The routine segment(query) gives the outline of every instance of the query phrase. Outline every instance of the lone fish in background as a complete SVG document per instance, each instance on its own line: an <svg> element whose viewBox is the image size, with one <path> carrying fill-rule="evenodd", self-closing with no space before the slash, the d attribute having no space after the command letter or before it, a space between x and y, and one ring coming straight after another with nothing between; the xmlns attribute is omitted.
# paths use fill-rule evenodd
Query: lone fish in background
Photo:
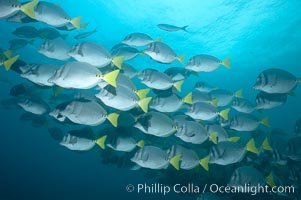
<svg viewBox="0 0 301 200"><path fill-rule="evenodd" d="M143 52L149 56L154 60L161 63L168 64L173 62L177 60L181 63L183 64L184 63L185 55L179 56L173 51L173 49L166 44L161 42L153 42L148 45L148 46Z"/></svg>
<svg viewBox="0 0 301 200"><path fill-rule="evenodd" d="M39 32L35 27L31 26L21 26L23 27L19 27L15 29L12 33L13 34L17 36L17 37L30 39L37 38L41 35L40 34Z"/></svg>
<svg viewBox="0 0 301 200"><path fill-rule="evenodd" d="M229 69L231 68L230 65L231 58L227 58L222 61L217 58L213 56L204 54L200 54L200 55L193 56L193 57L189 59L188 63L186 64L185 69L191 70L197 72L210 72L214 71L218 69L220 65L222 65Z"/></svg>
<svg viewBox="0 0 301 200"><path fill-rule="evenodd" d="M75 37L74 35L74 39L78 39L77 40L86 38L97 32L96 28L95 30L81 33L76 35Z"/></svg>
<svg viewBox="0 0 301 200"><path fill-rule="evenodd" d="M158 24L157 26L161 29L169 32L173 32L177 31L182 30L186 32L187 32L186 27L187 29L188 25L181 27L176 26L168 24Z"/></svg>
<svg viewBox="0 0 301 200"><path fill-rule="evenodd" d="M68 53L71 49L71 47L65 42L61 40L46 40L41 46L38 52L49 58L55 59L58 60L65 61L71 58L68 54Z"/></svg>
<svg viewBox="0 0 301 200"><path fill-rule="evenodd" d="M276 93L287 94L292 92L297 85L297 84L301 82L301 78L297 78L292 74L284 70L276 68L272 68L265 70L259 74L256 80L256 82L253 88L256 90L260 90L267 93Z"/></svg>
<svg viewBox="0 0 301 200"><path fill-rule="evenodd" d="M123 44L127 44L125 45L136 47L140 47L148 45L153 42L160 41L162 40L160 39L153 39L148 35L144 33L132 33L128 35L120 42Z"/></svg>

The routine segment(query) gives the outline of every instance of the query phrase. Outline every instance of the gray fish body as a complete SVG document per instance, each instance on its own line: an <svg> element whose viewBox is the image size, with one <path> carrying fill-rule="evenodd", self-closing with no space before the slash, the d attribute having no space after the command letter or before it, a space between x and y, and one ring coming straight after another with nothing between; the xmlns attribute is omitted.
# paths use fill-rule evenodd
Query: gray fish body
<svg viewBox="0 0 301 200"><path fill-rule="evenodd" d="M227 165L240 162L245 156L246 155L246 151L244 146L238 143L228 142L224 141L226 142L221 142L216 145L212 146L210 150L210 159L209 163L212 163L220 165Z"/></svg>
<svg viewBox="0 0 301 200"><path fill-rule="evenodd" d="M23 38L27 38L31 39L39 37L39 32L35 27L29 26L24 26L17 28L11 33L19 37Z"/></svg>
<svg viewBox="0 0 301 200"><path fill-rule="evenodd" d="M30 98L26 98L24 99L23 99L17 104L21 107L26 111L32 113L32 114L41 115L48 113L50 109L46 102L40 99Z"/></svg>
<svg viewBox="0 0 301 200"><path fill-rule="evenodd" d="M131 158L131 161L135 162L135 163L144 168L155 169L166 169L169 165L167 152L157 147L151 146L144 146L144 147L138 150L135 154L133 158Z"/></svg>
<svg viewBox="0 0 301 200"><path fill-rule="evenodd" d="M148 134L160 137L167 137L171 135L176 131L175 124L172 119L171 119L164 114L157 112L151 111L141 116L138 120L134 126L143 132L147 134Z"/></svg>
<svg viewBox="0 0 301 200"><path fill-rule="evenodd" d="M183 68L179 67L172 67L167 69L163 72L172 78L172 81L180 81L185 79L189 77L191 73L191 72Z"/></svg>
<svg viewBox="0 0 301 200"><path fill-rule="evenodd" d="M209 94L202 92L197 91L193 91L192 94L192 102L194 103L201 102L209 104L211 102L211 98L210 98Z"/></svg>
<svg viewBox="0 0 301 200"><path fill-rule="evenodd" d="M146 34L142 33L134 33L127 35L121 43L124 44L128 45L129 46L138 47L145 46L155 41L152 38Z"/></svg>
<svg viewBox="0 0 301 200"><path fill-rule="evenodd" d="M80 151L87 151L91 149L95 146L95 141L91 140L91 139L74 136L70 134L66 134L68 135L65 135L60 143L60 145L64 146L69 149L71 150Z"/></svg>
<svg viewBox="0 0 301 200"><path fill-rule="evenodd" d="M232 129L238 131L253 131L257 129L261 123L261 121L254 116L253 116L249 114L242 114L235 116L230 119L230 129Z"/></svg>
<svg viewBox="0 0 301 200"><path fill-rule="evenodd" d="M87 125L92 126L96 126L102 123L106 120L107 114L107 113L102 106L97 103L93 101L73 101L67 105L65 109L60 112L61 114L62 115L66 117L71 121L77 124Z"/></svg>
<svg viewBox="0 0 301 200"><path fill-rule="evenodd" d="M286 71L281 69L272 68L270 69L265 70L259 74L256 80L256 85L255 83L254 89L263 91L267 93L278 93L283 94L290 93L297 85L298 81L296 77L292 74Z"/></svg>
<svg viewBox="0 0 301 200"><path fill-rule="evenodd" d="M231 107L238 111L238 112L245 113L252 113L255 109L255 107L249 100L240 98L234 98L232 102Z"/></svg>
<svg viewBox="0 0 301 200"><path fill-rule="evenodd" d="M192 56L194 57L190 58L186 66L185 65L185 69L191 70L197 72L210 72L214 71L221 65L221 61L215 57L210 55L200 54L201 55Z"/></svg>
<svg viewBox="0 0 301 200"><path fill-rule="evenodd" d="M153 42L148 45L148 46L143 52L149 56L154 60L158 62L168 64L178 60L178 57L174 51L168 45L161 42Z"/></svg>
<svg viewBox="0 0 301 200"><path fill-rule="evenodd" d="M126 76L131 79L135 77L137 73L136 69L132 66L128 64L124 63L122 67L122 69L121 73L122 73Z"/></svg>
<svg viewBox="0 0 301 200"><path fill-rule="evenodd" d="M271 109L282 105L286 103L287 99L287 94L271 94L263 92L260 92L256 97L256 109Z"/></svg>
<svg viewBox="0 0 301 200"><path fill-rule="evenodd" d="M167 153L169 156L169 158L171 158L177 155L181 155L181 157L180 168L186 170L190 170L198 166L199 164L199 158L197 154L192 150L185 148L179 145L173 145L167 152Z"/></svg>
<svg viewBox="0 0 301 200"><path fill-rule="evenodd" d="M137 146L137 141L132 137L125 135L115 135L111 137L110 136L108 143L107 141L107 146L116 151L129 152L133 151Z"/></svg>
<svg viewBox="0 0 301 200"><path fill-rule="evenodd" d="M205 82L196 82L195 85L195 89L201 92L208 93L212 91L217 89L217 87L212 86L209 84Z"/></svg>
<svg viewBox="0 0 301 200"><path fill-rule="evenodd" d="M170 88L173 86L173 82L171 78L167 75L161 72L155 71L157 70L146 69L140 72L139 72L137 76L141 81L143 83L149 87L155 89L161 90L165 90Z"/></svg>
<svg viewBox="0 0 301 200"><path fill-rule="evenodd" d="M87 89L91 88L95 86L100 82L101 78L97 77L96 75L100 74L100 71L95 67L91 65L86 63L76 62L71 62L58 69L56 72L48 81L57 85L64 88L86 89Z"/></svg>
<svg viewBox="0 0 301 200"><path fill-rule="evenodd" d="M80 62L85 62L97 67L104 67L110 64L112 60L111 56L109 51L107 50L102 46L98 44L90 42L84 42L74 46L68 54L70 56Z"/></svg>
<svg viewBox="0 0 301 200"><path fill-rule="evenodd" d="M49 78L53 76L57 69L59 69L59 66L50 64L33 64L22 67L21 68L22 71L22 68L26 68L25 72L21 74L21 77L25 78L38 85L43 86L53 86L53 83L48 82Z"/></svg>
<svg viewBox="0 0 301 200"><path fill-rule="evenodd" d="M216 105L220 106L220 107L229 105L232 101L234 97L234 94L229 91L222 89L218 89L211 91L209 94L210 98L213 99L218 99L218 104Z"/></svg>
<svg viewBox="0 0 301 200"><path fill-rule="evenodd" d="M218 112L217 108L213 106L210 104L199 102L193 104L192 105L187 111L185 114L191 117L196 120L210 120L214 119L218 116Z"/></svg>
<svg viewBox="0 0 301 200"><path fill-rule="evenodd" d="M158 24L157 26L161 29L169 32L173 32L181 30L186 31L187 26L180 27L168 24Z"/></svg>
<svg viewBox="0 0 301 200"><path fill-rule="evenodd" d="M44 55L49 58L65 61L69 59L70 57L68 54L68 53L71 49L71 47L66 43L60 40L48 40L43 43L38 51L40 53Z"/></svg>
<svg viewBox="0 0 301 200"><path fill-rule="evenodd" d="M199 123L195 121L178 121L177 126L177 131L175 135L175 136L186 142L194 144L201 144L205 142L209 137L209 135L205 128Z"/></svg>
<svg viewBox="0 0 301 200"><path fill-rule="evenodd" d="M140 51L132 47L128 46L125 46L112 50L111 55L114 57L123 56L124 58L124 60L130 60L134 58L140 54Z"/></svg>
<svg viewBox="0 0 301 200"><path fill-rule="evenodd" d="M150 108L154 109L160 112L175 112L181 108L183 104L183 102L181 98L177 95L175 94L171 94L171 95L164 97L166 96L161 96L163 97L158 96L152 99L152 101L150 104Z"/></svg>
<svg viewBox="0 0 301 200"><path fill-rule="evenodd" d="M249 166L243 166L238 168L233 172L233 173L228 184L228 186L235 187L241 186L244 187L246 183L247 184L250 186L255 186L255 187L259 185L261 186L265 186L266 185L264 176L261 173L261 172L254 168Z"/></svg>
<svg viewBox="0 0 301 200"><path fill-rule="evenodd" d="M218 142L228 141L229 136L227 132L221 125L217 124L213 124L209 125L205 125L205 129L206 129L208 133L212 133L216 132L218 136Z"/></svg>
<svg viewBox="0 0 301 200"><path fill-rule="evenodd" d="M20 6L21 6L19 2L16 0L0 0L0 19L3 18L9 17L15 14L20 10Z"/></svg>

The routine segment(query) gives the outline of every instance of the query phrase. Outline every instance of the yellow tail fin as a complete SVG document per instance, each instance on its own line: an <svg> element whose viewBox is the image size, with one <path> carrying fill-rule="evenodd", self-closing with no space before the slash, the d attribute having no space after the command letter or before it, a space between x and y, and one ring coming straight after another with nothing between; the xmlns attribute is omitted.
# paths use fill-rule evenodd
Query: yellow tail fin
<svg viewBox="0 0 301 200"><path fill-rule="evenodd" d="M212 132L209 137L210 140L215 144L219 143L218 142L218 132Z"/></svg>
<svg viewBox="0 0 301 200"><path fill-rule="evenodd" d="M52 90L53 88L53 94L56 98L63 89L64 91L64 88L57 86L53 86Z"/></svg>
<svg viewBox="0 0 301 200"><path fill-rule="evenodd" d="M263 143L262 146L263 149L267 151L272 151L273 150L269 143L267 138L266 138Z"/></svg>
<svg viewBox="0 0 301 200"><path fill-rule="evenodd" d="M209 163L210 157L208 156L204 158L199 161L199 164L207 171L209 171Z"/></svg>
<svg viewBox="0 0 301 200"><path fill-rule="evenodd" d="M103 136L100 138L96 140L96 144L99 145L100 148L104 150L105 148L105 142L107 138L107 135Z"/></svg>
<svg viewBox="0 0 301 200"><path fill-rule="evenodd" d="M270 127L269 121L268 117L264 117L266 118L262 119L261 123L265 126L268 127Z"/></svg>
<svg viewBox="0 0 301 200"><path fill-rule="evenodd" d="M171 158L170 157L169 163L177 170L181 169L180 168L180 164L181 156L180 154L175 156Z"/></svg>
<svg viewBox="0 0 301 200"><path fill-rule="evenodd" d="M114 57L112 60L112 63L120 69L122 69L123 62L124 60L124 56L116 56L118 57Z"/></svg>
<svg viewBox="0 0 301 200"><path fill-rule="evenodd" d="M8 59L12 57L11 56L13 52L13 50L7 50L3 52L4 56Z"/></svg>
<svg viewBox="0 0 301 200"><path fill-rule="evenodd" d="M118 122L119 114L117 113L112 113L108 115L107 118L114 127L117 127L118 126Z"/></svg>
<svg viewBox="0 0 301 200"><path fill-rule="evenodd" d="M153 40L155 41L153 42L162 42L162 38L157 38Z"/></svg>
<svg viewBox="0 0 301 200"><path fill-rule="evenodd" d="M140 99L144 99L150 91L150 89L146 88L148 89L142 89L135 92L136 94L139 98Z"/></svg>
<svg viewBox="0 0 301 200"><path fill-rule="evenodd" d="M246 145L246 150L250 152L254 153L258 155L259 153L259 152L255 144L255 140L252 138Z"/></svg>
<svg viewBox="0 0 301 200"><path fill-rule="evenodd" d="M239 98L243 98L242 92L243 94L243 89L239 89L241 90L236 91L234 95L235 97Z"/></svg>
<svg viewBox="0 0 301 200"><path fill-rule="evenodd" d="M177 91L181 92L181 89L184 82L184 80L180 80L182 81L178 81L173 84L173 85L176 89Z"/></svg>
<svg viewBox="0 0 301 200"><path fill-rule="evenodd" d="M139 107L146 113L148 112L148 106L152 99L152 97L146 97L148 98L141 99L138 103Z"/></svg>
<svg viewBox="0 0 301 200"><path fill-rule="evenodd" d="M229 142L238 142L240 139L240 137L231 137L227 139Z"/></svg>
<svg viewBox="0 0 301 200"><path fill-rule="evenodd" d="M219 114L223 119L228 120L228 116L230 111L230 108L223 110L219 112Z"/></svg>
<svg viewBox="0 0 301 200"><path fill-rule="evenodd" d="M85 29L88 25L90 23L83 23L85 24L80 24L80 29Z"/></svg>
<svg viewBox="0 0 301 200"><path fill-rule="evenodd" d="M184 62L185 56L183 55L178 57L177 56L177 60L182 64L184 64Z"/></svg>
<svg viewBox="0 0 301 200"><path fill-rule="evenodd" d="M231 58L229 57L227 58L222 61L222 65L224 65L227 69L231 69L230 62L231 62Z"/></svg>
<svg viewBox="0 0 301 200"><path fill-rule="evenodd" d="M136 145L140 148L144 147L145 143L145 141L144 140L140 140L139 143L138 141Z"/></svg>
<svg viewBox="0 0 301 200"><path fill-rule="evenodd" d="M274 187L275 185L274 177L272 172L266 177L265 181L266 179L266 183L271 187Z"/></svg>
<svg viewBox="0 0 301 200"><path fill-rule="evenodd" d="M18 56L14 56L14 57L7 60L3 62L4 68L5 66L6 71L9 71L12 65L17 61L20 56L21 55L16 55Z"/></svg>
<svg viewBox="0 0 301 200"><path fill-rule="evenodd" d="M192 100L192 92L188 93L183 99L183 102L188 104L192 104L193 103Z"/></svg>
<svg viewBox="0 0 301 200"><path fill-rule="evenodd" d="M30 2L23 5L22 5L20 10L24 13L31 18L35 19L35 14L34 10L35 6L39 3L39 0L34 0Z"/></svg>
<svg viewBox="0 0 301 200"><path fill-rule="evenodd" d="M116 87L117 83L116 84L116 80L120 72L120 70L117 70L113 71L107 74L103 75L103 80L104 80L109 84L115 87Z"/></svg>
<svg viewBox="0 0 301 200"><path fill-rule="evenodd" d="M80 21L81 23L82 17L80 16L75 18L74 18L69 22L78 30L80 30L81 26Z"/></svg>
<svg viewBox="0 0 301 200"><path fill-rule="evenodd" d="M212 100L211 99L210 103L212 106L217 107L218 105L219 100L220 99L216 98Z"/></svg>

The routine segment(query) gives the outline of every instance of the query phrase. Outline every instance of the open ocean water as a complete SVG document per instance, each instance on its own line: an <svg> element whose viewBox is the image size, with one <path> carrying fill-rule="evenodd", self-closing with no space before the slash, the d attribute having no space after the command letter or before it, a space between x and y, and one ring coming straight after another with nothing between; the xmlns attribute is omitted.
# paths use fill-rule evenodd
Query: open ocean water
<svg viewBox="0 0 301 200"><path fill-rule="evenodd" d="M62 89L57 97L53 97L52 87L39 86L22 77L15 70L16 64L8 71L1 65L0 72L1 127L0 136L0 200L62 200L169 199L202 199L206 200L225 199L300 199L301 152L300 147L300 124L295 123L301 118L301 89L300 84L285 94L287 99L283 104L272 109L255 110L252 114L261 120L265 117L269 118L270 127L265 127L261 124L253 131L236 131L226 126L225 129L230 135L239 136L244 144L253 137L260 152L259 156L248 152L241 161L225 165L209 164L209 171L204 170L201 165L189 170L176 170L170 165L165 169L154 169L140 168L136 170L130 170L134 164L130 159L139 151L139 146L130 152L117 152L108 147L103 150L96 145L88 151L73 151L59 144L48 130L56 126L65 136L70 131L90 127L96 134L111 136L107 129L116 130L120 134L127 133L141 136L147 146L154 146L167 150L173 145L179 144L198 153L202 150L209 151L215 144L207 140L201 144L192 144L182 141L173 135L166 137L156 137L145 133L126 122L117 122L123 125L116 129L108 121L96 126L89 126L66 121L61 123L47 113L43 115L31 115L25 119L26 111L17 104L24 98L35 96L45 101L50 107L49 113L59 104L65 101L70 101L79 90L73 89ZM67 34L66 39L58 39L72 46L84 42L91 42L101 45L108 50L123 41L126 36L132 33L144 33L155 39L159 38L179 56L186 55L183 65L177 60L166 65L141 53L134 58L123 62L132 65L137 72L150 68L163 72L172 67L184 68L191 57L201 54L211 55L221 60L231 56L231 70L222 66L211 72L194 72L184 80L181 92L171 91L182 97L194 90L196 82L201 81L233 93L242 89L244 98L256 105L256 96L260 91L252 89L258 76L262 71L272 68L278 68L291 73L297 78L301 77L300 57L301 49L301 0L251 0L247 1L239 0L124 0L75 0L45 0L60 7L72 18L82 15L82 23L89 23L85 29L68 31L56 29L62 35ZM256 169L266 178L272 171L276 186L295 186L294 194L286 192L275 194L267 193L254 195L216 192L214 197L200 197L206 184L206 192L214 193L208 189L212 185L227 186L234 170L243 166L249 166ZM1 54L6 50L13 50L12 56L19 55L21 60L28 64L55 64L61 66L69 62L76 62L72 57L65 61L48 58L37 51L49 35L33 38L21 38L33 43L13 49L10 41L20 38L12 32L23 26L31 26L37 29L55 27L44 22L19 23L7 21L8 15L0 19L0 44ZM280 129L284 140L288 139L287 145L279 147L277 142L273 143L272 132ZM19 96L12 96L9 91L18 84L25 84L28 92ZM182 27L187 26L186 30L168 31L159 28L157 24L167 24ZM275 163L275 149L285 156L285 164ZM74 39L76 35L93 30L97 31L84 39ZM273 150L263 150L261 145L263 138L267 138ZM136 77L132 79L138 89L149 88ZM229 119L240 113L231 108L231 103L219 109L230 108ZM195 120L203 125L217 123L217 121ZM10 0L1 0L0 5L0 12L4 13L3 2L15 2ZM101 104L109 112L114 112L119 110ZM99 89L93 88L84 90L97 94ZM131 113L137 117L144 113L140 110ZM165 115L173 120L176 111ZM134 47L141 52L148 46ZM184 105L179 113L183 114L187 109ZM185 186L182 192L176 193L181 190L176 185ZM147 96L155 97L156 93L152 91ZM171 189L165 196L163 189ZM118 113L130 113L130 111L122 111ZM200 160L206 155L199 155ZM126 121L127 117L118 119ZM243 173L241 179L248 175ZM2 60L10 59L2 56ZM251 174L253 178L257 175Z"/></svg>

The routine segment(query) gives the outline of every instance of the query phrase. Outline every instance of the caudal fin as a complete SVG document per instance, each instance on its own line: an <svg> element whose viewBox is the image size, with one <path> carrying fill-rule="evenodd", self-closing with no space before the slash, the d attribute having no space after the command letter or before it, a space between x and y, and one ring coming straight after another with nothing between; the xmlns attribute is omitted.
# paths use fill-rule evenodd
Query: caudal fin
<svg viewBox="0 0 301 200"><path fill-rule="evenodd" d="M242 92L243 94L243 89L239 89L241 90L236 91L234 95L235 97L239 98L243 98Z"/></svg>
<svg viewBox="0 0 301 200"><path fill-rule="evenodd" d="M213 132L211 133L210 134L209 139L215 144L219 143L218 142L218 132Z"/></svg>
<svg viewBox="0 0 301 200"><path fill-rule="evenodd" d="M210 157L208 156L204 158L199 161L199 164L207 171L209 171L209 163Z"/></svg>
<svg viewBox="0 0 301 200"><path fill-rule="evenodd" d="M275 185L274 177L272 171L265 179L267 184L271 187L274 187Z"/></svg>
<svg viewBox="0 0 301 200"><path fill-rule="evenodd" d="M107 74L106 73L103 77L103 80L106 81L106 82L114 87L116 87L117 83L116 84L116 80L120 72L120 70L116 70L111 72Z"/></svg>
<svg viewBox="0 0 301 200"><path fill-rule="evenodd" d="M188 25L184 26L181 28L181 29L186 32L188 32L187 29Z"/></svg>
<svg viewBox="0 0 301 200"><path fill-rule="evenodd" d="M180 168L180 161L182 156L180 155L181 154L177 155L173 157L169 160L169 163L177 170L181 169Z"/></svg>
<svg viewBox="0 0 301 200"><path fill-rule="evenodd" d="M219 112L219 114L223 119L228 120L228 116L230 111L230 108L223 110Z"/></svg>
<svg viewBox="0 0 301 200"><path fill-rule="evenodd" d="M107 135L103 136L100 138L96 140L96 143L100 148L105 149L105 142L107 138Z"/></svg>
<svg viewBox="0 0 301 200"><path fill-rule="evenodd" d="M177 91L181 92L181 89L184 82L184 80L180 80L182 81L178 81L173 84L173 85L176 89Z"/></svg>
<svg viewBox="0 0 301 200"><path fill-rule="evenodd" d="M231 58L229 57L227 58L222 61L222 65L224 65L227 69L231 69L230 62L231 62Z"/></svg>
<svg viewBox="0 0 301 200"><path fill-rule="evenodd" d="M192 92L188 93L183 99L183 102L188 104L192 104L193 103L192 98Z"/></svg>
<svg viewBox="0 0 301 200"><path fill-rule="evenodd" d="M266 138L263 143L262 146L263 149L267 151L272 151L273 150L269 143L267 138Z"/></svg>
<svg viewBox="0 0 301 200"><path fill-rule="evenodd" d="M81 23L80 25L82 18L81 16L78 17L74 18L69 22L78 30L82 29L81 28Z"/></svg>
<svg viewBox="0 0 301 200"><path fill-rule="evenodd" d="M18 55L14 56L14 57L7 60L3 62L4 68L5 66L6 71L9 71L12 65L17 61L20 56L21 55Z"/></svg>
<svg viewBox="0 0 301 200"><path fill-rule="evenodd" d="M11 58L12 54L13 54L13 50L7 50L3 52L4 56L8 59Z"/></svg>
<svg viewBox="0 0 301 200"><path fill-rule="evenodd" d="M143 140L139 140L141 141L138 141L136 145L140 148L144 147L145 143L145 141Z"/></svg>
<svg viewBox="0 0 301 200"><path fill-rule="evenodd" d="M136 94L139 98L140 99L144 99L146 96L150 91L150 89L146 88L148 89L142 89L135 92Z"/></svg>
<svg viewBox="0 0 301 200"><path fill-rule="evenodd" d="M180 55L182 56L177 57L177 60L182 64L184 64L185 55Z"/></svg>
<svg viewBox="0 0 301 200"><path fill-rule="evenodd" d="M264 117L266 118L262 119L261 123L265 126L268 127L270 127L269 120L269 118L268 117Z"/></svg>
<svg viewBox="0 0 301 200"><path fill-rule="evenodd" d="M114 57L112 60L112 63L120 69L122 69L123 62L124 60L124 56L116 56L118 57Z"/></svg>
<svg viewBox="0 0 301 200"><path fill-rule="evenodd" d="M57 86L53 86L52 90L53 88L53 94L56 98L63 89L64 91L64 88Z"/></svg>
<svg viewBox="0 0 301 200"><path fill-rule="evenodd" d="M34 10L35 6L39 3L39 0L34 0L21 6L20 10L25 14L30 17L30 18L35 19L35 14Z"/></svg>
<svg viewBox="0 0 301 200"><path fill-rule="evenodd" d="M117 127L118 126L118 122L119 114L117 113L112 113L108 115L107 118L114 127Z"/></svg>
<svg viewBox="0 0 301 200"><path fill-rule="evenodd" d="M212 106L217 107L218 105L219 100L220 99L216 98L212 100L211 99L210 103Z"/></svg>
<svg viewBox="0 0 301 200"><path fill-rule="evenodd" d="M259 154L259 150L257 148L255 144L255 141L252 137L251 141L250 139L246 146L246 150L250 152L254 153L258 155Z"/></svg>
<svg viewBox="0 0 301 200"><path fill-rule="evenodd" d="M148 98L141 99L138 103L139 107L146 113L148 112L148 106L152 99L152 97L146 97Z"/></svg>
<svg viewBox="0 0 301 200"><path fill-rule="evenodd" d="M231 137L227 139L227 141L232 142L238 142L240 139L240 137Z"/></svg>

